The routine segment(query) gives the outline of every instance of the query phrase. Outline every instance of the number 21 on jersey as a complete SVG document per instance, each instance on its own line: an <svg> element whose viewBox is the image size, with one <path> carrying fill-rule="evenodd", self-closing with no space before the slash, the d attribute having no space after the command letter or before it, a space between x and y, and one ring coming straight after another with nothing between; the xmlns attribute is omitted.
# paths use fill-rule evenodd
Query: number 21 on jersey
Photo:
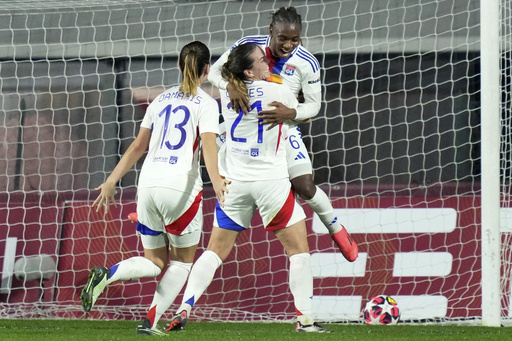
<svg viewBox="0 0 512 341"><path fill-rule="evenodd" d="M233 141L240 142L244 143L247 142L247 139L242 137L236 137L235 132L235 130L241 121L244 115L243 111L240 110L240 112L237 117L234 121L232 126L231 127L231 138ZM257 142L259 143L263 143L263 125L259 124L263 121L262 119L258 119L258 133ZM258 113L262 110L262 104L261 99L260 101L256 101L252 103L251 108L249 112L253 111L256 108ZM231 108L231 104L229 103L227 108Z"/></svg>

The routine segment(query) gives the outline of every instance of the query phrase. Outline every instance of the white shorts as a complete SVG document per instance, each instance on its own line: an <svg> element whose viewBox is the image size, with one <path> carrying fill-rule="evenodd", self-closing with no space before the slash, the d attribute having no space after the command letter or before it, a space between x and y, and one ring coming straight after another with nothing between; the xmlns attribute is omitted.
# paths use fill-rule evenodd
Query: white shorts
<svg viewBox="0 0 512 341"><path fill-rule="evenodd" d="M266 230L272 231L284 228L292 225L306 218L305 214L301 206L295 199L294 193L291 190L291 184L288 178L278 180L258 181L249 182L233 180L228 186L229 193L225 195L224 209L217 204L214 217L214 226L231 230L240 231L250 227L250 223L256 209L258 209Z"/></svg>
<svg viewBox="0 0 512 341"><path fill-rule="evenodd" d="M288 171L290 179L293 179L299 176L307 174L312 174L312 164L307 150L302 139L302 134L299 126L289 126L288 132L285 145L287 158ZM217 137L216 142L219 150L224 143L226 138L226 131L224 121L219 126L220 133Z"/></svg>
<svg viewBox="0 0 512 341"><path fill-rule="evenodd" d="M138 218L137 229L140 235L143 246L147 249L153 249L165 246L169 243L175 247L186 247L197 245L200 239L203 223L202 200L202 191L192 194L179 191L168 188L154 187L150 188L143 188L138 190L137 209Z"/></svg>
<svg viewBox="0 0 512 341"><path fill-rule="evenodd" d="M293 179L299 176L307 174L312 174L312 166L311 161L306 148L303 142L302 138L302 134L299 126L290 126L288 130L288 135L286 138L286 144L285 144L287 159L289 177Z"/></svg>

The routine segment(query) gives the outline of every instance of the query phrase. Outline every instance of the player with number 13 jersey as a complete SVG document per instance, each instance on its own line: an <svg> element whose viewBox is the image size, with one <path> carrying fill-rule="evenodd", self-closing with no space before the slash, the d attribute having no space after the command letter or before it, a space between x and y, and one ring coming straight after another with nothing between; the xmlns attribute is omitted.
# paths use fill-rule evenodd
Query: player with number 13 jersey
<svg viewBox="0 0 512 341"><path fill-rule="evenodd" d="M190 96L179 90L179 86L175 86L164 92L149 105L141 126L152 130L148 154L142 168L138 187L141 188L157 186L170 188L181 191L190 191L198 193L201 189L202 185L199 166L199 135L206 132L218 134L218 117L211 114L218 111L218 103L201 88L197 88L197 96Z"/></svg>

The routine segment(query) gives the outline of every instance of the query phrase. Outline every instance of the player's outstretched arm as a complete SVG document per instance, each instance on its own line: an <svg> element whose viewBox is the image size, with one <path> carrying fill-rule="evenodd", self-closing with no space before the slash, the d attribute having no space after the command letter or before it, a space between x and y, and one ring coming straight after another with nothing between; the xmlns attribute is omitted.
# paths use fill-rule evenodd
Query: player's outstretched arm
<svg viewBox="0 0 512 341"><path fill-rule="evenodd" d="M141 127L138 136L132 143L105 182L96 188L94 189L100 191L100 193L94 202L92 207L96 207L97 212L103 207L105 207L105 213L107 213L111 202L116 208L116 204L114 196L115 194L116 183L127 173L146 151L149 145L149 141L151 136L151 130L147 128Z"/></svg>
<svg viewBox="0 0 512 341"><path fill-rule="evenodd" d="M218 169L218 160L217 145L216 141L217 135L213 133L202 133L201 135L203 156L207 171L211 181L217 198L220 206L224 208L224 194L228 192L227 186L230 182L221 176Z"/></svg>

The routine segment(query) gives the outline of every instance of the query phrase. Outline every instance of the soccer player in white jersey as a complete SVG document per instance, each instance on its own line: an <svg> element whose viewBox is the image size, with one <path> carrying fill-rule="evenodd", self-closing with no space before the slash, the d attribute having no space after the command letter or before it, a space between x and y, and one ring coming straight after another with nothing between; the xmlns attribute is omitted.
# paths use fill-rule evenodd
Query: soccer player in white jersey
<svg viewBox="0 0 512 341"><path fill-rule="evenodd" d="M266 230L272 231L283 246L290 260L289 281L290 289L293 296L298 320L296 330L300 332L330 332L313 321L312 314L313 280L307 236L304 211L293 195L287 169L285 144L286 125L278 124L275 129L267 130L268 125L261 125L258 112L268 107L268 103L278 100L290 107L297 107L298 102L293 93L285 85L263 80L271 76L266 58L261 48L254 44L244 44L233 49L222 69L222 77L229 80L238 88L248 94L250 110L247 115L233 110L225 89L221 95L222 111L227 133L226 140L219 152L219 172L232 182L228 185L229 191L225 196L224 208L217 204L215 212L212 232L207 249L193 265L181 306L166 330L180 330L185 326L192 308L211 282L217 269L228 256L239 234L250 227L250 222L257 208Z"/></svg>
<svg viewBox="0 0 512 341"><path fill-rule="evenodd" d="M244 37L236 42L230 50L225 52L213 65L208 79L217 87L228 90L233 108L239 108L246 113L250 110L249 101L247 95L237 90L235 86L221 77L221 67L227 60L229 53L234 47L248 43L254 43L262 47L270 61L269 66L273 74L278 74L295 95L303 94L305 100L296 108L289 107L281 101L270 103L273 107L260 112L260 118L263 124L270 123L269 129L280 123L285 123L289 126L286 144L288 169L294 191L314 210L328 230L334 241L346 259L352 262L358 257L358 247L339 220L328 197L322 189L315 185L312 174L312 165L297 122L306 120L317 115L321 105L320 65L316 57L300 45L301 41L301 17L294 7L283 7L272 14L272 19L269 35Z"/></svg>
<svg viewBox="0 0 512 341"><path fill-rule="evenodd" d="M202 180L200 174L200 148L218 200L223 205L227 182L219 175L216 140L218 133L218 103L199 87L206 80L210 67L210 51L203 43L196 41L183 46L179 58L179 66L183 74L183 83L164 92L149 105L137 136L106 181L95 189L102 191L93 204L98 210L103 206L107 212L109 203L116 204L114 197L116 184L147 150L147 155L143 164L138 185L137 211L138 215L137 229L144 248L144 256L137 256L126 259L109 268L100 266L91 269L88 280L81 294L81 302L85 312L89 312L107 285L115 281L124 281L157 276L168 266L170 245L171 261L158 286L146 319L137 328L137 333L144 335L160 335L164 333L156 328L157 321L178 295L188 277L200 238L203 224L202 201Z"/></svg>

